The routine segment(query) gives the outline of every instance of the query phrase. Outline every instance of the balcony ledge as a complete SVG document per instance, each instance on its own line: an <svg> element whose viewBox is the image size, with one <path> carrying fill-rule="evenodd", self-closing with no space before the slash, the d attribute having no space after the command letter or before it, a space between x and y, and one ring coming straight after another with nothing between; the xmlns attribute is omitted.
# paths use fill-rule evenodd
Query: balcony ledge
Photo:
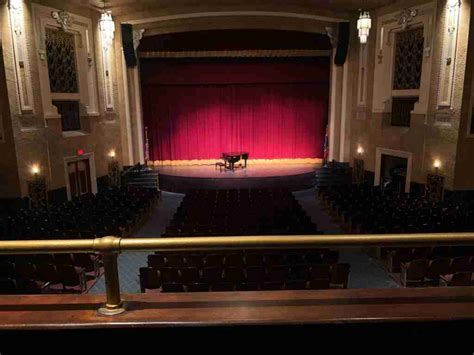
<svg viewBox="0 0 474 355"><path fill-rule="evenodd" d="M105 295L60 295L16 296L0 296L0 330L15 329L27 330L50 329L76 329L146 327L257 325L288 325L368 323L419 322L432 322L474 319L474 287L456 288L447 288L321 290L317 291L230 292L169 294L164 293L130 294L123 296L127 311L117 316L102 316L97 311L104 299Z"/></svg>

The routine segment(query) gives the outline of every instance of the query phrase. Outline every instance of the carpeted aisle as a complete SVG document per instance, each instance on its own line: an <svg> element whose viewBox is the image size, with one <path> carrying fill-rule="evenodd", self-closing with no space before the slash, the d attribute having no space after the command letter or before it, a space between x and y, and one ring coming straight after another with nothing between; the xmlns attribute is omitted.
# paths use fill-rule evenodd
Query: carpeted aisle
<svg viewBox="0 0 474 355"><path fill-rule="evenodd" d="M158 237L163 233L185 195L176 193L162 192L162 198L148 220L131 238L136 237L150 238L151 237ZM146 266L148 252L130 252L119 255L118 259L119 275L121 290L124 293L139 293L140 291L138 272L140 267ZM90 290L89 293L96 294L105 292L105 278L102 276Z"/></svg>
<svg viewBox="0 0 474 355"><path fill-rule="evenodd" d="M349 288L394 288L399 286L380 265L362 250L349 248L341 250L340 261L350 263L351 269L349 283ZM162 199L145 225L136 232L132 237L159 237L169 223L182 200L184 195L175 193L163 192ZM140 293L138 273L140 267L146 266L148 252L133 252L121 254L118 259L120 284L122 293ZM303 190L293 194L320 230L327 234L334 234L343 233L341 229L325 211L319 200L315 198L315 189ZM103 275L91 289L88 293L105 293L105 281Z"/></svg>

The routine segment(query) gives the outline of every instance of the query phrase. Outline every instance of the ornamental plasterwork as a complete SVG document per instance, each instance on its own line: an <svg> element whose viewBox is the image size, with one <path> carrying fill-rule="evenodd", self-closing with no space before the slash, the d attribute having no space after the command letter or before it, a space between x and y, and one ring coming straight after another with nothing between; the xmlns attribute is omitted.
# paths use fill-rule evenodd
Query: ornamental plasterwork
<svg viewBox="0 0 474 355"><path fill-rule="evenodd" d="M61 27L64 30L71 26L72 22L72 18L69 13L68 13L64 11L52 11L51 13L51 17L56 20L56 21Z"/></svg>
<svg viewBox="0 0 474 355"><path fill-rule="evenodd" d="M412 9L406 8L401 11L398 18L398 23L402 28L402 30L406 30L409 25L418 14L418 10L416 9Z"/></svg>

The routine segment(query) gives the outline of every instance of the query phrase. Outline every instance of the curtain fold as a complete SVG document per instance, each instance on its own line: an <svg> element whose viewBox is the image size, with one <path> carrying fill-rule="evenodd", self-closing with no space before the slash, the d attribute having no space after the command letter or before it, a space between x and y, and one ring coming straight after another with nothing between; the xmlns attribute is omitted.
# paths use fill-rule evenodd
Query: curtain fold
<svg viewBox="0 0 474 355"><path fill-rule="evenodd" d="M323 145L328 114L328 85L326 75L320 75L320 82L288 82L288 71L285 71L286 82L273 81L268 83L240 83L177 85L146 83L142 87L144 118L144 122L148 129L151 160L177 160L218 159L223 152L236 151L248 151L251 159L323 158ZM297 73L301 77L301 67ZM313 67L310 72L315 72Z"/></svg>

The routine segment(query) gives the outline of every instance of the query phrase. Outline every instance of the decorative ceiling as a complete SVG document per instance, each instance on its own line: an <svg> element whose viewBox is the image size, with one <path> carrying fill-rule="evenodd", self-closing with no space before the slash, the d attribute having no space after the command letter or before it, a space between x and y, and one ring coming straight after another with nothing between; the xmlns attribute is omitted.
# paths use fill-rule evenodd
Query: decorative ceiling
<svg viewBox="0 0 474 355"><path fill-rule="evenodd" d="M222 11L222 9L240 9L245 8L249 10L275 9L276 10L287 8L312 10L311 12L316 14L322 11L330 11L336 13L346 14L356 12L361 8L366 10L370 10L393 3L393 0L327 0L252 0L149 0L106 0L105 3L106 8L112 10L115 16L124 16L136 13L146 12L151 10L174 13L179 12L179 10L192 9L202 11ZM67 0L78 5L79 5L101 10L104 6L104 1L96 0Z"/></svg>

